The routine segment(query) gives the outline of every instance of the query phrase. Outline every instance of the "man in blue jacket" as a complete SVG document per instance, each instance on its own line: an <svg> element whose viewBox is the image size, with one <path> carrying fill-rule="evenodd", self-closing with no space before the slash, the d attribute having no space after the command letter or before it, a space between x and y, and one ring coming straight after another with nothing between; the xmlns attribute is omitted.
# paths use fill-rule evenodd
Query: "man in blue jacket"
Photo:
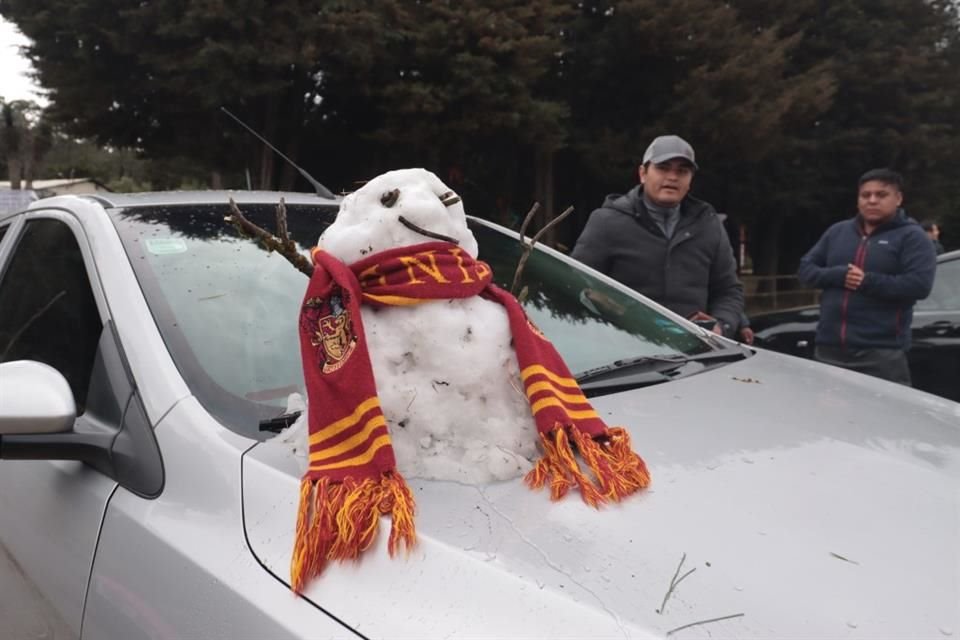
<svg viewBox="0 0 960 640"><path fill-rule="evenodd" d="M910 345L910 332L914 303L930 294L935 274L936 258L932 244L919 224L907 216L902 207L902 177L890 169L873 169L859 179L858 216L832 225L801 260L798 276L804 284L822 289L815 355L816 360L907 385L911 383L906 353Z"/></svg>

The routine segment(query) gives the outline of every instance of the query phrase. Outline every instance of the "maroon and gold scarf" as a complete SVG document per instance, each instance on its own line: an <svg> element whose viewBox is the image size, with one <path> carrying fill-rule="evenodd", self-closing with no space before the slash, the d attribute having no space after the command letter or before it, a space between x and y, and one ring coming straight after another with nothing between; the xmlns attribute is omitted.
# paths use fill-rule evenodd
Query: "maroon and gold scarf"
<svg viewBox="0 0 960 640"><path fill-rule="evenodd" d="M298 592L331 561L358 557L375 539L381 514L391 514L392 524L388 545L391 556L401 547L411 548L415 542L413 495L398 471L384 415L381 411L360 314L360 303L376 306L411 305L438 299L468 298L476 294L505 306L522 379L545 454L525 478L530 487L539 488L549 483L553 500L561 498L576 484L584 500L595 507L608 500L616 501L648 485L650 477L642 459L631 450L628 433L622 428L608 428L592 408L554 347L528 319L514 296L492 284L491 268L451 243L431 242L377 253L348 266L317 248L313 253L315 267L300 313L301 350L309 407L309 467L303 477L291 570L292 588ZM574 444L593 476L582 471L574 456Z"/></svg>

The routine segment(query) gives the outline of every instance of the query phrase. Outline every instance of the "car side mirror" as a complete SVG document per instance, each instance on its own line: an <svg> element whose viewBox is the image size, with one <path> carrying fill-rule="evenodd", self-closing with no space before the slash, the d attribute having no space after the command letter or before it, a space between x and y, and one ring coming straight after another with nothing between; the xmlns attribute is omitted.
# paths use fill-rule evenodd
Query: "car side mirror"
<svg viewBox="0 0 960 640"><path fill-rule="evenodd" d="M63 375L51 366L38 362L25 360L0 363L0 435L19 434L25 435L68 432L72 429L76 416L76 407L71 389Z"/></svg>
<svg viewBox="0 0 960 640"><path fill-rule="evenodd" d="M77 416L73 394L65 378L56 370L40 362L20 361L0 364L0 460L72 460L81 461L113 479L126 489L145 498L154 498L162 492L165 476L160 451L112 320L103 325L92 367L83 414Z"/></svg>

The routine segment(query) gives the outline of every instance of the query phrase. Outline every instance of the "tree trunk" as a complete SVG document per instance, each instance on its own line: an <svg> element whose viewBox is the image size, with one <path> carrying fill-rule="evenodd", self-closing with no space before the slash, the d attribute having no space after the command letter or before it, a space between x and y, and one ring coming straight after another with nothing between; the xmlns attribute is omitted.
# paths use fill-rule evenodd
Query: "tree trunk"
<svg viewBox="0 0 960 640"><path fill-rule="evenodd" d="M285 162L280 174L280 190L289 191L293 191L296 186L296 182L299 174L293 166ZM286 146L285 155L295 162L298 162L299 148L299 135L294 135L290 142ZM312 186L308 185L308 189L313 190Z"/></svg>
<svg viewBox="0 0 960 640"><path fill-rule="evenodd" d="M8 172L10 184L10 188L13 190L20 190L21 186L22 170L20 160L12 154L7 157Z"/></svg>
<svg viewBox="0 0 960 640"><path fill-rule="evenodd" d="M541 208L534 223L535 227L527 231L528 235L533 235L555 216L554 189L554 152L542 147L538 147L535 152L535 200L540 203ZM548 231L542 240L549 245L555 244L556 234L555 228Z"/></svg>
<svg viewBox="0 0 960 640"><path fill-rule="evenodd" d="M23 151L22 159L22 173L25 184L24 189L33 189L34 170L35 140L32 135L27 137L26 143L26 147Z"/></svg>
<svg viewBox="0 0 960 640"><path fill-rule="evenodd" d="M275 163L275 152L264 144L261 151L260 158L259 188L266 190L274 189ZM278 124L277 111L277 102L273 97L267 96L264 108L264 124L262 134L272 145L277 146L277 128Z"/></svg>
<svg viewBox="0 0 960 640"><path fill-rule="evenodd" d="M751 253L753 258L754 274L759 275L775 275L777 270L779 255L779 238L783 223L778 216L758 220L751 243Z"/></svg>

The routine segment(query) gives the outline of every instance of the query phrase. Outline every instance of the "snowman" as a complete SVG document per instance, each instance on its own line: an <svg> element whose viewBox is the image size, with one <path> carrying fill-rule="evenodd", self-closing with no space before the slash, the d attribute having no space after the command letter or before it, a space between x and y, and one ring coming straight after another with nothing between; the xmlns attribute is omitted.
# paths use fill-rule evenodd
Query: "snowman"
<svg viewBox="0 0 960 640"><path fill-rule="evenodd" d="M513 296L492 284L490 268L481 261L459 197L430 171L408 168L380 175L343 200L336 220L323 232L312 254L315 267L302 304L299 326L307 396L307 468L302 482L291 582L298 592L329 560L355 558L373 542L381 515L392 517L389 552L415 544L413 496L403 477L431 478L477 484L514 479L523 474L531 487L549 486L555 500L575 487L591 506L624 497L647 485L650 479L642 460L632 452L626 430L607 427L591 407L555 349L531 322Z"/></svg>
<svg viewBox="0 0 960 640"><path fill-rule="evenodd" d="M379 397L401 473L406 476L477 483L511 479L528 472L537 453L537 435L529 405L520 385L519 369L504 307L477 295L466 298L434 300L406 306L360 306ZM335 222L321 235L317 247L349 265L394 247L415 246L443 236L475 260L478 252L477 242L468 227L463 205L433 173L422 169L407 169L384 173L344 199ZM429 273L417 272L415 278L430 278Z"/></svg>

